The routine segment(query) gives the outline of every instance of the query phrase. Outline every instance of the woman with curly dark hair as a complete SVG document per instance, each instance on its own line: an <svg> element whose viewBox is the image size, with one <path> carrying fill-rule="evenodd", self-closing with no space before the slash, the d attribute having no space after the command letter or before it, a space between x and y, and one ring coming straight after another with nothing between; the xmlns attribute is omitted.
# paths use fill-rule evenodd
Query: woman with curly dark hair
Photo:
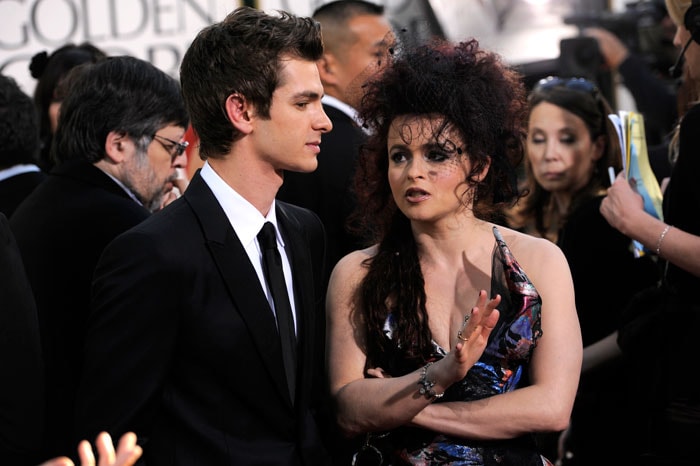
<svg viewBox="0 0 700 466"><path fill-rule="evenodd" d="M329 376L338 424L347 435L367 434L366 446L356 456L356 465L371 455L383 457L383 464L534 464L551 464L536 448L532 433L565 429L569 420L581 366L581 342L570 272L562 252L551 242L496 225L493 220L519 197L515 165L523 158L526 111L525 90L518 75L503 64L499 57L472 40L455 44L440 41L396 53L386 71L366 85L360 113L372 134L362 153L355 180L360 211L356 225L363 226L375 245L345 256L333 270L327 298Z"/></svg>

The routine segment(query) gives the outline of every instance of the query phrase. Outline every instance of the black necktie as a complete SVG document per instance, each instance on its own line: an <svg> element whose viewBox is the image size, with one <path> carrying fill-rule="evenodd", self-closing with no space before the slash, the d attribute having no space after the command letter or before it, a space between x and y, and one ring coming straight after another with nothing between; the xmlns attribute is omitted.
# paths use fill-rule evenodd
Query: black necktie
<svg viewBox="0 0 700 466"><path fill-rule="evenodd" d="M283 355L284 366L292 403L295 399L296 357L296 339L293 316L284 277L281 256L278 250L274 225L270 222L266 222L257 236L262 252L264 273L272 295L277 319Z"/></svg>

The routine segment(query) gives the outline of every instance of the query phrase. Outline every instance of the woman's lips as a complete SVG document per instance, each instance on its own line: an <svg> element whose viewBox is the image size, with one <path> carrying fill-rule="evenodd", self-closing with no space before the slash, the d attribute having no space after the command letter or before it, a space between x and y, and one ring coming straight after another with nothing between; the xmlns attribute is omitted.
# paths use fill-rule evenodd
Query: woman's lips
<svg viewBox="0 0 700 466"><path fill-rule="evenodd" d="M413 202L419 202L424 200L430 197L429 193L421 189L413 188L406 190L405 197L408 201Z"/></svg>

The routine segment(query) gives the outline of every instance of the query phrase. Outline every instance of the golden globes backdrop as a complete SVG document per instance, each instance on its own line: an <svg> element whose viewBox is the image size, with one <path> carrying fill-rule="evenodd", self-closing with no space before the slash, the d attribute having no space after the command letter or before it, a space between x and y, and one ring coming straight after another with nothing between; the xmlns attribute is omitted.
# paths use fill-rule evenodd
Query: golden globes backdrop
<svg viewBox="0 0 700 466"><path fill-rule="evenodd" d="M29 74L28 66L33 55L42 51L49 53L67 43L78 44L87 41L102 49L110 55L130 55L147 60L175 77L183 54L192 39L201 28L223 18L230 11L243 2L215 0L0 0L0 15L3 25L0 29L0 72L15 78L30 95L36 82Z"/></svg>
<svg viewBox="0 0 700 466"><path fill-rule="evenodd" d="M130 55L147 60L176 78L182 56L192 39L203 27L220 20L237 6L248 5L267 10L281 9L303 16L311 15L316 8L332 0L0 0L0 73L14 77L28 94L33 94L35 83L28 70L32 56L43 51L50 53L66 43L90 42L110 55ZM482 45L501 54L514 65L524 61L557 58L559 38L575 34L575 28L562 24L562 17L571 10L571 0L368 0L384 5L386 14L394 27L406 32L403 39L423 40L436 35L459 41L470 36L478 38Z"/></svg>

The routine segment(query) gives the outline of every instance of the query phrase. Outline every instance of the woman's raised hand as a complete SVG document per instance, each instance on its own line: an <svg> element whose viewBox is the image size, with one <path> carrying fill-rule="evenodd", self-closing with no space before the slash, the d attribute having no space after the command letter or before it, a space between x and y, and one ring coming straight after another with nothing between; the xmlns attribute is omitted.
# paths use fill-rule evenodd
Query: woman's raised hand
<svg viewBox="0 0 700 466"><path fill-rule="evenodd" d="M501 296L497 295L489 300L486 290L481 290L477 299L477 303L465 317L463 326L457 333L451 354L454 358L455 366L455 380L461 380L481 356L486 346L490 334L498 321L499 313L497 307L501 301Z"/></svg>

